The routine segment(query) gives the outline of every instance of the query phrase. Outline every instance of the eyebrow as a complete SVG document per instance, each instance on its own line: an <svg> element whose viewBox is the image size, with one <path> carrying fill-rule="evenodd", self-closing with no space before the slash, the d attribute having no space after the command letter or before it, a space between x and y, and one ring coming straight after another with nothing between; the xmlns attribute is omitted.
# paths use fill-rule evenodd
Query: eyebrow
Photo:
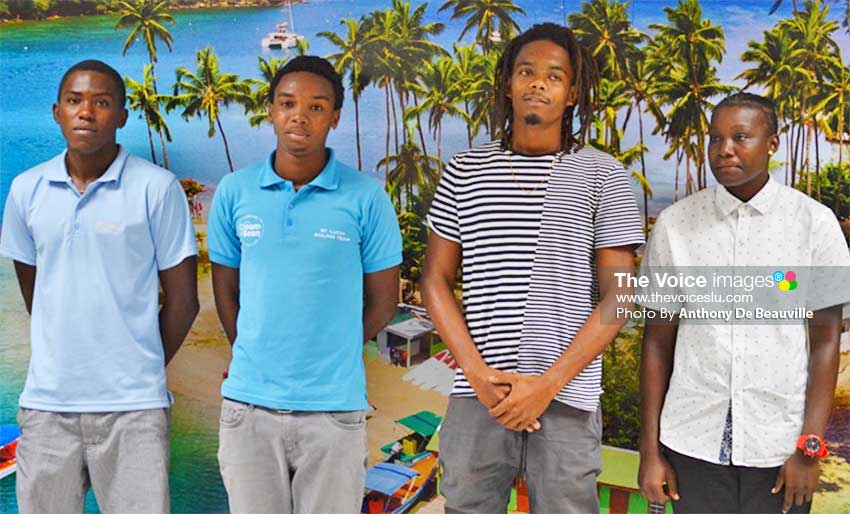
<svg viewBox="0 0 850 514"><path fill-rule="evenodd" d="M548 70L549 69L552 70L556 70L560 71L564 73L568 73L566 69L560 66L554 65L556 66L549 66ZM515 66L522 66L524 65L533 66L533 63L529 61L522 61L516 63Z"/></svg>
<svg viewBox="0 0 850 514"><path fill-rule="evenodd" d="M102 91L104 92L96 92L92 95L95 96L107 96L112 97L114 96L112 92L106 91ZM74 91L65 91L65 94L80 95L84 94L82 93L84 92Z"/></svg>
<svg viewBox="0 0 850 514"><path fill-rule="evenodd" d="M294 98L295 96L294 94L286 92L281 92L276 95L277 97L281 97ZM323 95L316 95L311 98L313 99L330 101L331 100L329 96Z"/></svg>

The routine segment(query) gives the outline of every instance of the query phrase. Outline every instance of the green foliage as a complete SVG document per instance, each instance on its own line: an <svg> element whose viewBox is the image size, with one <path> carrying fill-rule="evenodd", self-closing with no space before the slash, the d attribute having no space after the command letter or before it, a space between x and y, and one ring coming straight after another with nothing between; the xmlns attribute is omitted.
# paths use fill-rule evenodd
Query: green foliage
<svg viewBox="0 0 850 514"><path fill-rule="evenodd" d="M604 393L600 399L603 419L603 444L636 450L638 449L640 429L640 372L641 346L644 329L643 324L637 325L629 322L622 330L603 354L603 367L602 386Z"/></svg>
<svg viewBox="0 0 850 514"><path fill-rule="evenodd" d="M841 167L839 172L839 167L837 163L829 163L822 168L819 173L812 173L812 182L819 185L821 197L819 201L834 211L837 218L842 219L850 218L850 163L844 162ZM805 192L806 188L806 181L800 181L794 186L799 190Z"/></svg>

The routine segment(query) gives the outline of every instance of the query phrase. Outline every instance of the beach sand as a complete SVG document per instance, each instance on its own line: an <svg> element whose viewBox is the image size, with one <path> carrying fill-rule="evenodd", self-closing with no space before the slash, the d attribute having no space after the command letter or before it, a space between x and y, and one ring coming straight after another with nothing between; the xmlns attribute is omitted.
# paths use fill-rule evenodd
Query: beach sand
<svg viewBox="0 0 850 514"><path fill-rule="evenodd" d="M230 358L230 348L221 328L215 310L210 276L208 270L199 277L200 313L186 341L168 367L169 388L181 395L207 403L215 409L220 403L221 374L226 368ZM395 420L423 410L431 410L442 417L447 406L448 398L432 390L425 391L401 378L410 370L393 366L375 358L365 358L369 401L377 408L370 415L368 422L369 465L383 459L380 447L407 434L408 430L396 424ZM845 420L850 424L850 352L843 352L841 359L836 404L836 414L831 425L832 445L840 445L834 453L823 463L820 489L815 498L813 512L832 514L844 513L850 502L850 462L846 459L850 454L850 426L836 426L836 422L843 425ZM416 511L425 514L442 512L443 499L439 498L421 507Z"/></svg>

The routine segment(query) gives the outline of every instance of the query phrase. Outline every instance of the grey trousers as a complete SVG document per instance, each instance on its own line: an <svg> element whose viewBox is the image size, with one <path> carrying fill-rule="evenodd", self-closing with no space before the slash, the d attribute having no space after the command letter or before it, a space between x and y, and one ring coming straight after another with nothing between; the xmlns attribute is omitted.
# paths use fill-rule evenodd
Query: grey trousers
<svg viewBox="0 0 850 514"><path fill-rule="evenodd" d="M510 431L499 424L476 398L454 398L450 400L440 433L440 459L443 469L441 491L446 499L445 510L446 514L488 514L506 511L515 477L522 476L528 484L530 505L532 514L587 514L599 512L596 479L601 470L601 411L587 412L553 401L541 417L541 429L532 433Z"/></svg>
<svg viewBox="0 0 850 514"><path fill-rule="evenodd" d="M20 408L17 418L21 431L17 452L17 468L16 488L18 507L21 514L83 513L86 492L92 488L100 510L106 514L145 513L168 513L170 509L168 479L170 410L166 408L121 412L97 413L58 413Z"/></svg>
<svg viewBox="0 0 850 514"><path fill-rule="evenodd" d="M299 412L271 410L224 399L221 410L218 459L232 514L352 514L361 512L367 455L365 411L337 412Z"/></svg>

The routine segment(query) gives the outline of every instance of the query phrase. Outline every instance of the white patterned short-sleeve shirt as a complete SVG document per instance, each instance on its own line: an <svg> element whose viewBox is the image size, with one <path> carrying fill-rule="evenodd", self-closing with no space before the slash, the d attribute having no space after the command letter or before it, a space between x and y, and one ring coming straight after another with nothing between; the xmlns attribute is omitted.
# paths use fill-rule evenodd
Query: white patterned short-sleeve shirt
<svg viewBox="0 0 850 514"><path fill-rule="evenodd" d="M802 430L808 370L807 327L803 318L794 323L757 325L728 323L707 324L680 318L674 358L674 366L661 416L660 437L661 443L677 452L712 463L723 463L720 451L726 419L731 404L732 434L731 462L736 465L755 467L779 467L793 452ZM774 266L778 268L832 267L844 277L850 263L850 253L837 220L828 208L794 189L780 184L771 178L750 202L742 202L719 185L700 191L670 206L659 215L650 237L643 263L643 267L748 266ZM850 287L833 291L807 301L807 308L817 310L850 301ZM659 309L668 306L642 302L647 307Z"/></svg>

